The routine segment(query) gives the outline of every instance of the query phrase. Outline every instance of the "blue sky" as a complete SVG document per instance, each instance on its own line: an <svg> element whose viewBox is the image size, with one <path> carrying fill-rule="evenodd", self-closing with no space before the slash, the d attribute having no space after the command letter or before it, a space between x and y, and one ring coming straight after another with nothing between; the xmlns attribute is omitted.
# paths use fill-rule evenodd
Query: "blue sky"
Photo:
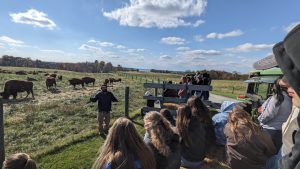
<svg viewBox="0 0 300 169"><path fill-rule="evenodd" d="M42 0L1 0L0 5L0 56L5 54L47 61L68 62L74 62L102 60L112 62L114 66L119 64L126 67L178 70L192 70L213 69L231 71L236 71L244 73L252 69L252 63L272 53L272 46L277 42L281 41L290 29L300 22L300 0L253 0L249 1L233 0L134 0L127 1L115 0Z"/></svg>

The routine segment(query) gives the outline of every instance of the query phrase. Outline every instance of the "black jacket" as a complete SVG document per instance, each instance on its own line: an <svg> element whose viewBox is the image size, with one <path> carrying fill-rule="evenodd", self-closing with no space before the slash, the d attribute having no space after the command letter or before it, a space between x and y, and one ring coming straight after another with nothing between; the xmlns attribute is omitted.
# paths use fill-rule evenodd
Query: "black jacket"
<svg viewBox="0 0 300 169"><path fill-rule="evenodd" d="M169 156L165 156L160 153L154 146L151 141L146 143L149 145L153 152L156 160L157 165L156 169L179 169L181 164L181 156L180 149L179 136L176 134L175 133L172 137L166 140L167 141L166 144L170 147L171 151L170 155Z"/></svg>
<svg viewBox="0 0 300 169"><path fill-rule="evenodd" d="M94 102L98 101L98 111L100 112L104 111L107 112L111 111L111 108L112 102L118 102L118 101L112 93L108 91L102 92L104 91L99 91L96 95L91 97L90 100L90 101Z"/></svg>
<svg viewBox="0 0 300 169"><path fill-rule="evenodd" d="M206 147L206 132L203 125L202 124L198 118L194 117L192 117L188 129L188 133L191 139L191 142L186 142L188 141L184 138L182 138L181 143L181 149L182 157L187 160L189 161L196 162L202 161L204 159L207 148Z"/></svg>

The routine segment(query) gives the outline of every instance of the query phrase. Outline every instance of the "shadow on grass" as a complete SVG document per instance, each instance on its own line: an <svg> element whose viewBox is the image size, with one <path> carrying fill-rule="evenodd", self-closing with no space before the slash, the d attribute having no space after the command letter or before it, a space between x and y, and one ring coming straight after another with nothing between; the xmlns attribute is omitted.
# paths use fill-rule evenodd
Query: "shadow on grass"
<svg viewBox="0 0 300 169"><path fill-rule="evenodd" d="M49 88L48 91L54 94L58 94L61 93L61 90L60 90L56 88Z"/></svg>
<svg viewBox="0 0 300 169"><path fill-rule="evenodd" d="M6 104L4 103L11 105L22 103L28 103L35 100L36 99L30 98L22 98L18 99L13 99L11 100L7 99L3 99L3 103Z"/></svg>

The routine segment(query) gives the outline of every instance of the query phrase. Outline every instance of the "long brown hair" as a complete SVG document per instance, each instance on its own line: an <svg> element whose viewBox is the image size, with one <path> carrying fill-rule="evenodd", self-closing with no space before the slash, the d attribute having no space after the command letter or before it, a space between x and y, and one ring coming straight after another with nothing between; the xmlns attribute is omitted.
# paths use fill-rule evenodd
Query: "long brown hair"
<svg viewBox="0 0 300 169"><path fill-rule="evenodd" d="M125 118L120 118L115 121L113 125L109 131L109 133L105 142L100 150L101 152L99 156L93 165L93 169L104 169L107 163L111 163L111 169L135 169L134 162L135 160L139 160L143 169L152 169L156 167L154 156L152 152L148 146L147 146L139 135L136 129L131 121Z"/></svg>
<svg viewBox="0 0 300 169"><path fill-rule="evenodd" d="M187 141L187 143L190 143L192 141L188 133L188 129L192 116L191 108L188 105L184 104L178 108L177 113L176 125L179 135Z"/></svg>
<svg viewBox="0 0 300 169"><path fill-rule="evenodd" d="M30 156L24 153L17 153L12 155L5 160L3 164L3 168L1 169L37 169L37 166L34 160L31 159Z"/></svg>
<svg viewBox="0 0 300 169"><path fill-rule="evenodd" d="M173 137L175 133L175 132L172 128L172 126L169 121L160 114L158 112L152 111L153 112L149 112L145 115L144 120L146 130L148 130L149 128L150 134L149 132L153 146L158 150L158 152L165 156L169 156L171 152L171 149L167 143L167 140Z"/></svg>
<svg viewBox="0 0 300 169"><path fill-rule="evenodd" d="M202 101L200 97L193 96L188 99L187 104L191 107L192 115L198 117L202 123L203 123L207 125L212 125L212 121L209 109L208 109Z"/></svg>
<svg viewBox="0 0 300 169"><path fill-rule="evenodd" d="M253 135L258 133L261 132L258 125L254 122L253 122L249 113L241 109L235 108L230 114L229 112L228 121L229 128L234 135L234 138L236 142L244 141L246 140L250 140Z"/></svg>

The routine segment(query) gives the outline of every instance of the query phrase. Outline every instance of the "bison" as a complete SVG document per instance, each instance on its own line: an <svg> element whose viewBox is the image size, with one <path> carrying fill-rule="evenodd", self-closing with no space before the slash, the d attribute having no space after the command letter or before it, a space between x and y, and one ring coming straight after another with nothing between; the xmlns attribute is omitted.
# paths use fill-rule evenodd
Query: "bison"
<svg viewBox="0 0 300 169"><path fill-rule="evenodd" d="M15 71L16 75L27 75L26 71L16 71L16 73Z"/></svg>
<svg viewBox="0 0 300 169"><path fill-rule="evenodd" d="M62 81L60 80L62 80L62 75L58 75L58 80Z"/></svg>
<svg viewBox="0 0 300 169"><path fill-rule="evenodd" d="M29 77L27 77L27 81L37 81L37 79Z"/></svg>
<svg viewBox="0 0 300 169"><path fill-rule="evenodd" d="M49 73L45 73L44 76L49 76Z"/></svg>
<svg viewBox="0 0 300 169"><path fill-rule="evenodd" d="M93 87L95 83L95 78L87 77L83 77L82 79L84 83L88 86L89 83L93 83Z"/></svg>
<svg viewBox="0 0 300 169"><path fill-rule="evenodd" d="M83 88L84 86L84 81L81 79L75 78L73 78L69 80L70 85L73 85L74 87L75 90L76 85L82 85Z"/></svg>
<svg viewBox="0 0 300 169"><path fill-rule="evenodd" d="M27 92L27 94L26 99L30 93L32 94L32 98L34 99L33 88L33 82L17 80L10 80L6 82L5 81L4 91L1 93L0 94L3 98L4 99L9 99L9 96L12 95L13 95L13 99L16 99L18 91L19 92Z"/></svg>
<svg viewBox="0 0 300 169"><path fill-rule="evenodd" d="M48 76L55 78L58 76L54 73L52 74L51 74Z"/></svg>
<svg viewBox="0 0 300 169"><path fill-rule="evenodd" d="M50 76L48 76L46 80L46 85L47 89L51 89L49 88L54 86L56 89L56 79Z"/></svg>

